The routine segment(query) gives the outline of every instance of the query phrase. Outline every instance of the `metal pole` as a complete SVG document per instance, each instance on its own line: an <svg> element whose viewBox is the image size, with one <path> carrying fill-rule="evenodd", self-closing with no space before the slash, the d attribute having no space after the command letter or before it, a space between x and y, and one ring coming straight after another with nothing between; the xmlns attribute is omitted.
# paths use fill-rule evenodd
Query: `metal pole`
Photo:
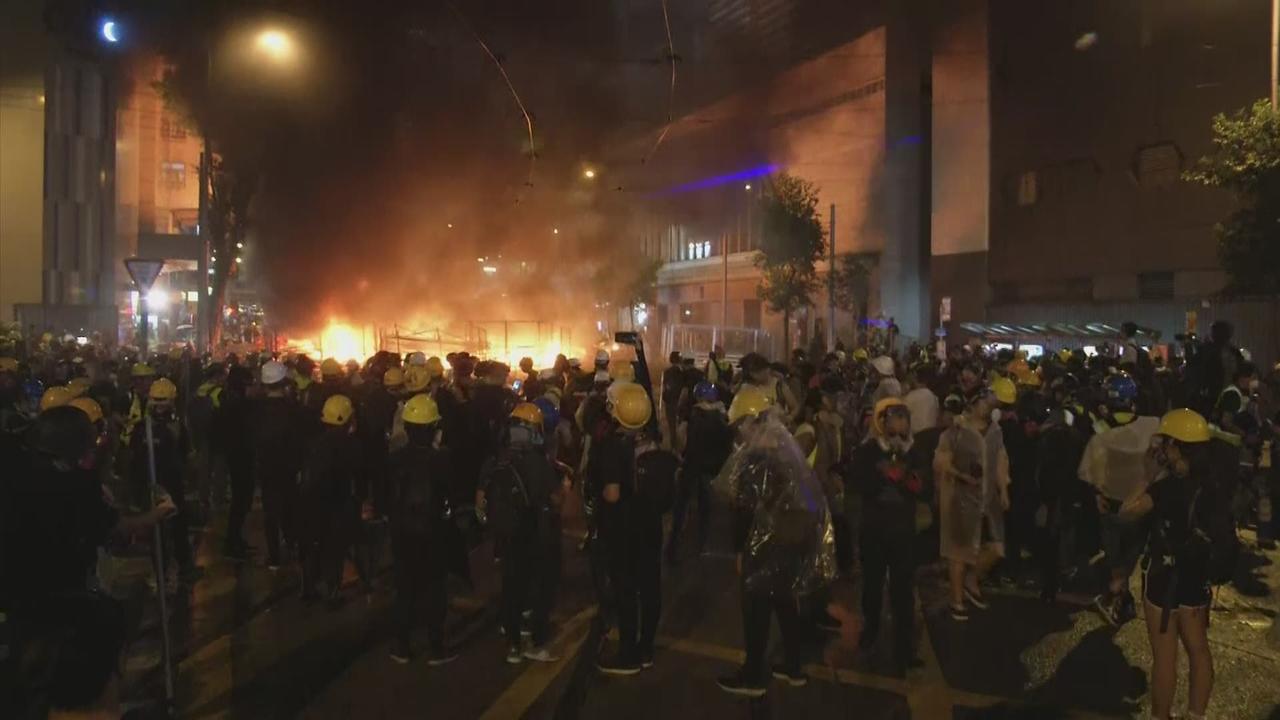
<svg viewBox="0 0 1280 720"><path fill-rule="evenodd" d="M722 292L722 304L721 333L723 333L727 327L728 285L728 238L727 234L722 234L723 275Z"/></svg>
<svg viewBox="0 0 1280 720"><path fill-rule="evenodd" d="M1280 63L1280 0L1273 0L1272 5L1271 64L1271 85L1270 90L1271 106L1274 111L1280 110L1280 96L1277 89L1280 82L1278 75Z"/></svg>
<svg viewBox="0 0 1280 720"><path fill-rule="evenodd" d="M162 661L165 673L165 695L168 708L172 711L175 699L171 657L170 631L168 621L166 595L166 575L165 568L162 523L158 521L154 527L153 535L154 551L154 564L162 639ZM147 447L151 502L152 506L156 506L158 486L156 472L153 427L151 415L147 413L144 417L144 423Z"/></svg>
<svg viewBox="0 0 1280 720"><path fill-rule="evenodd" d="M210 297L208 289L211 284L209 274L209 251L208 204L207 199L210 170L209 166L211 154L207 135L203 140L203 148L200 158L198 178L198 200L197 233L199 237L200 253L197 264L198 286L197 317L196 322L197 352L203 354L208 347L209 333Z"/></svg>
<svg viewBox="0 0 1280 720"><path fill-rule="evenodd" d="M835 296L836 254L836 204L831 202L829 221L829 256L828 279L828 325L826 335L826 344L829 351L835 347Z"/></svg>
<svg viewBox="0 0 1280 720"><path fill-rule="evenodd" d="M139 351L140 355L139 362L147 362L149 318L149 303L145 293L139 290L139 301L141 310L140 315L140 326L138 338Z"/></svg>

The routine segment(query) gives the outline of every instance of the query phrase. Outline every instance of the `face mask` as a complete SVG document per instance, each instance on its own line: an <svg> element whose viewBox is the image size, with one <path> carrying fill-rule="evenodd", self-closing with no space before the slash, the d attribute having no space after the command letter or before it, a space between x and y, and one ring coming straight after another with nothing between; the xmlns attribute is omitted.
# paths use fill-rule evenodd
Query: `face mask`
<svg viewBox="0 0 1280 720"><path fill-rule="evenodd" d="M1260 380L1256 379L1251 380L1248 387L1251 392L1255 392L1259 389L1260 385Z"/></svg>
<svg viewBox="0 0 1280 720"><path fill-rule="evenodd" d="M992 408L990 415L990 419L992 423L999 423L1002 417L1002 411L998 408Z"/></svg>

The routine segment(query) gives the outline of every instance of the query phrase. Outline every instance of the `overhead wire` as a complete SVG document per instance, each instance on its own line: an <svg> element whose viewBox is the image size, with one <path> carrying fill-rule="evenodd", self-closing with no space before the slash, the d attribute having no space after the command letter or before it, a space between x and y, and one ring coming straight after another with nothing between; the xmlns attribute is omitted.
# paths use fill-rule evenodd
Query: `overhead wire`
<svg viewBox="0 0 1280 720"><path fill-rule="evenodd" d="M666 121L663 128L649 152L642 159L640 164L645 164L657 151L669 132L673 123L674 109L674 103L677 81L677 59L672 38L667 0L661 0L661 5L668 46L668 58L671 70Z"/></svg>

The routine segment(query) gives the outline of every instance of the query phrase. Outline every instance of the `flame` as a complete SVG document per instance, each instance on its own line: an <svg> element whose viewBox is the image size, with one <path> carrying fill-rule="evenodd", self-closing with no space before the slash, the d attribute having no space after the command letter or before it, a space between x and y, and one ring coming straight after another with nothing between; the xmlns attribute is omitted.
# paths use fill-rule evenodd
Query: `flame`
<svg viewBox="0 0 1280 720"><path fill-rule="evenodd" d="M376 336L370 337L363 327L351 325L330 319L329 323L321 332L319 338L319 351L327 358L331 357L342 362L353 359L360 362L376 352Z"/></svg>

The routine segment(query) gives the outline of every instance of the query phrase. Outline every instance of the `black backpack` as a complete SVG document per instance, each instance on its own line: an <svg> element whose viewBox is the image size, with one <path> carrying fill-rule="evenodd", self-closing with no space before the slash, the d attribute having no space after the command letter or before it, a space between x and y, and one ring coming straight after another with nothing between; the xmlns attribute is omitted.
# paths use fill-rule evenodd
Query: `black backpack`
<svg viewBox="0 0 1280 720"><path fill-rule="evenodd" d="M487 525L500 535L512 535L520 523L521 518L529 514L531 504L528 492L523 478L509 457L504 456L499 458L490 472L486 502Z"/></svg>
<svg viewBox="0 0 1280 720"><path fill-rule="evenodd" d="M636 495L644 499L658 514L665 514L673 509L677 493L676 482L676 474L679 464L679 458L673 453L659 448L643 453L636 458L634 472Z"/></svg>
<svg viewBox="0 0 1280 720"><path fill-rule="evenodd" d="M1231 499L1232 484L1223 482L1218 478L1198 486L1189 507L1189 526L1192 532L1191 542L1196 544L1196 551L1204 559L1211 585L1220 585L1233 581L1241 552L1241 543L1237 534Z"/></svg>

